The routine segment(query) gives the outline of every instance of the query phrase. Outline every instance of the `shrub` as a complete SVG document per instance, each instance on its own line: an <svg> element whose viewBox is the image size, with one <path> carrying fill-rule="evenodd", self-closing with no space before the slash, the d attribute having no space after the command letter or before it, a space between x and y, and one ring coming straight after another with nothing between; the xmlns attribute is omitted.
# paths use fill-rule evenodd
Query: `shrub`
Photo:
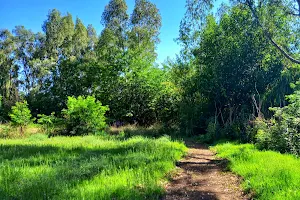
<svg viewBox="0 0 300 200"><path fill-rule="evenodd" d="M85 97L79 96L78 98L72 97L68 97L67 105L67 109L63 109L62 112L66 120L66 124L68 133L72 135L85 135L90 133L94 134L105 129L107 125L105 121L106 119L104 115L109 110L108 106L102 106L101 102L97 101L95 97L89 96Z"/></svg>
<svg viewBox="0 0 300 200"><path fill-rule="evenodd" d="M55 112L51 113L52 114L48 116L43 114L38 114L39 120L38 118L38 123L41 124L44 130L47 134L53 133L54 130L56 126L56 124L58 120L55 116Z"/></svg>
<svg viewBox="0 0 300 200"><path fill-rule="evenodd" d="M20 127L20 131L21 135L23 135L25 127L30 123L32 122L31 118L32 116L30 110L29 110L27 101L23 101L25 102L17 102L15 106L12 106L12 110L10 114L9 115L11 118L12 124L16 126Z"/></svg>
<svg viewBox="0 0 300 200"><path fill-rule="evenodd" d="M206 134L202 135L199 136L199 140L204 143L211 143L215 141L217 139L219 139L218 130L219 132L219 124L217 120L216 122L214 117L207 119L207 125Z"/></svg>
<svg viewBox="0 0 300 200"><path fill-rule="evenodd" d="M299 155L300 155L300 90L294 93L294 94L287 96L287 100L288 99L290 104L289 105L282 108L271 108L271 110L275 112L274 116L276 121L275 127L273 127L273 131L278 131L282 136L285 141L286 147L288 151L294 154Z"/></svg>
<svg viewBox="0 0 300 200"><path fill-rule="evenodd" d="M286 97L289 101L289 105L282 108L270 108L270 110L274 112L274 117L270 120L258 119L254 121L254 127L250 130L251 134L254 134L255 142L258 148L263 149L269 149L279 151L285 153L285 152L292 153L299 156L300 154L300 91L297 91L293 94Z"/></svg>

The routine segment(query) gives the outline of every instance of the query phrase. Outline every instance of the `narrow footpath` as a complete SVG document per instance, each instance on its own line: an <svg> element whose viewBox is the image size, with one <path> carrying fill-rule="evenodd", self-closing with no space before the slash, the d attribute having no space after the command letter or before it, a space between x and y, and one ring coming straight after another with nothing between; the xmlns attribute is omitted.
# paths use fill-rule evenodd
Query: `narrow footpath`
<svg viewBox="0 0 300 200"><path fill-rule="evenodd" d="M225 171L227 163L226 160L221 160L216 158L214 153L207 148L206 146L197 144L187 143L189 150L187 156L177 163L178 172L172 180L166 187L167 195L162 199L167 200L236 200L244 200L248 199L243 193L240 187L240 179L232 173Z"/></svg>

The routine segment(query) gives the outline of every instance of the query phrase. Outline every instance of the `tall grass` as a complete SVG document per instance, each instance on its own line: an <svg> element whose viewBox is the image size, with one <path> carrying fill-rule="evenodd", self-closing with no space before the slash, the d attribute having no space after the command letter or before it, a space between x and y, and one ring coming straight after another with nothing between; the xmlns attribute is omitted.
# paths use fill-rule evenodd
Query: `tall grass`
<svg viewBox="0 0 300 200"><path fill-rule="evenodd" d="M267 200L300 200L300 159L297 158L291 155L283 154L271 151L260 151L250 144L246 144L238 145L230 143L225 144L219 144L212 148L217 152L219 157L225 158L230 161L229 168L234 172L242 176L244 180L242 185L246 191L250 192L251 191L256 199Z"/></svg>
<svg viewBox="0 0 300 200"><path fill-rule="evenodd" d="M94 136L78 137L61 137L47 138L40 135L26 139L12 140L0 140L0 195L1 199L159 199L164 191L162 186L167 173L171 171L174 167L174 162L179 159L186 151L184 144L177 142L172 142L168 137L164 137L157 139L152 139L140 137L135 137L127 140L107 139Z"/></svg>
<svg viewBox="0 0 300 200"><path fill-rule="evenodd" d="M43 129L42 128L39 124L30 124L24 128L24 132L22 135L20 132L20 127L15 127L13 126L9 123L5 124L0 124L0 138L3 139L12 139L29 137L38 133L44 133Z"/></svg>

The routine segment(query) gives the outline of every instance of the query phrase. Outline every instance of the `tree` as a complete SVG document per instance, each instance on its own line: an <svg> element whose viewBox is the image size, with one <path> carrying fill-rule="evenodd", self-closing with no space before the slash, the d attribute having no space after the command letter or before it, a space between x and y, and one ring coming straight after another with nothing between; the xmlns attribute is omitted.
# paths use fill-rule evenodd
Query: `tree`
<svg viewBox="0 0 300 200"><path fill-rule="evenodd" d="M13 55L16 48L15 40L12 34L7 30L0 30L0 67L1 65L0 72L0 94L2 97L3 115L4 119L7 119L9 110L11 106L15 104L15 102L17 102L19 98L19 89L18 91L19 83L18 79L19 77L19 66L15 64L15 60Z"/></svg>
<svg viewBox="0 0 300 200"><path fill-rule="evenodd" d="M192 53L188 61L191 65L190 70L195 72L192 78L186 82L184 88L182 110L182 122L189 122L184 125L186 130L199 130L195 132L204 132L207 124L205 121L211 117L215 117L215 123L219 122L224 129L223 136L239 138L245 139L245 123L250 119L258 116L262 117L265 94L282 78L281 72L284 68L284 64L279 54L264 36L263 32L257 25L252 23L251 12L242 5L238 5L223 13L218 22L213 15L208 15L200 30L195 30L198 34L199 39L193 42L190 53Z"/></svg>
<svg viewBox="0 0 300 200"><path fill-rule="evenodd" d="M136 0L134 9L130 19L131 30L129 34L130 42L130 49L134 52L134 56L142 55L145 59L149 59L150 61L154 62L156 58L155 48L159 41L159 36L161 25L161 17L158 9L154 4L147 0Z"/></svg>
<svg viewBox="0 0 300 200"><path fill-rule="evenodd" d="M32 121L31 116L32 118L31 112L28 107L28 105L27 101L22 101L24 102L17 102L15 106L12 106L12 110L10 114L9 115L12 121L13 125L19 126L20 128L20 132L22 136L24 132L24 130L28 124L30 124Z"/></svg>
<svg viewBox="0 0 300 200"><path fill-rule="evenodd" d="M250 11L252 15L247 16L252 20L253 24L257 24L263 32L264 37L286 58L293 63L300 64L299 53L299 36L300 30L299 24L300 2L297 0L278 1L266 0L231 0L230 2L235 6L239 5ZM213 5L216 1L214 0L187 0L186 3L187 11L184 18L181 23L180 34L179 41L183 43L186 48L184 48L185 52L188 51L195 41L199 40L199 30L203 27L203 23L205 23L206 16L212 11Z"/></svg>
<svg viewBox="0 0 300 200"><path fill-rule="evenodd" d="M49 12L48 17L46 21L44 23L42 27L44 32L46 35L46 43L45 43L47 54L48 59L54 58L52 59L57 60L58 60L60 52L60 47L63 43L64 39L63 33L61 27L61 14L58 10L54 9L50 11Z"/></svg>
<svg viewBox="0 0 300 200"><path fill-rule="evenodd" d="M73 37L72 43L74 46L73 51L73 55L77 58L82 58L86 51L88 46L88 33L86 28L83 24L79 18L76 19L75 29Z"/></svg>
<svg viewBox="0 0 300 200"><path fill-rule="evenodd" d="M96 54L95 49L98 42L97 34L95 29L94 28L90 23L87 27L88 39L88 47L87 51L88 53L84 56L91 60L95 60L96 58Z"/></svg>
<svg viewBox="0 0 300 200"><path fill-rule="evenodd" d="M61 53L64 59L68 58L72 55L74 55L73 49L75 48L74 46L74 42L73 40L75 32L74 29L74 24L72 16L70 13L67 13L67 15L62 17L60 20L59 32L61 32L64 34L64 38L62 43L61 46ZM75 29L76 31L76 26Z"/></svg>
<svg viewBox="0 0 300 200"><path fill-rule="evenodd" d="M300 26L299 28L300 18L300 0L282 1L276 1L262 0L254 1L250 0L240 1L240 2L248 6L253 16L254 20L262 29L266 38L270 41L272 45L278 49L280 53L293 63L300 64L300 59L294 57L295 51L298 58L297 53L299 54L299 35ZM291 42L293 45L292 47L288 47ZM281 44L278 43L280 40Z"/></svg>

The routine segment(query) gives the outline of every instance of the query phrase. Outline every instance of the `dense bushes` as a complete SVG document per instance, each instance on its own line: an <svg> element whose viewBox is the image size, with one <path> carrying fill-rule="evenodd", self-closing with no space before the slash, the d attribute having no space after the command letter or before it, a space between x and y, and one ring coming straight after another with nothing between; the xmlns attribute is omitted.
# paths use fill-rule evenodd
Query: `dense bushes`
<svg viewBox="0 0 300 200"><path fill-rule="evenodd" d="M80 95L78 98L72 97L68 97L68 101L66 102L67 108L61 111L63 118L58 117L61 115L55 115L55 113L51 113L51 115L39 114L36 116L38 117L37 121L38 125L37 126L40 132L52 135L54 134L73 135L78 135L97 134L102 133L107 126L106 121L106 117L104 116L109 109L108 106L102 106L101 102L97 101L95 97L91 96L84 97ZM20 132L23 137L25 131L25 127L30 124L34 125L35 120L32 116L30 111L28 107L28 103L25 101L23 102L17 102L15 106L13 106L10 115L13 126L20 127ZM12 128L9 123L5 125L1 126L0 131L4 137L8 137L8 132L12 132Z"/></svg>
<svg viewBox="0 0 300 200"><path fill-rule="evenodd" d="M300 154L300 91L295 91L295 93L286 97L289 101L289 103L287 106L280 108L270 108L270 110L274 112L274 116L271 120L258 119L254 122L254 126L251 130L252 132L254 141L260 149L269 149L276 150L282 152L287 152L292 153L299 156Z"/></svg>
<svg viewBox="0 0 300 200"><path fill-rule="evenodd" d="M50 113L52 114L48 116L43 114L38 114L39 120L38 118L38 123L41 124L45 132L49 134L53 133L58 124L59 120L55 115L54 111L53 113Z"/></svg>
<svg viewBox="0 0 300 200"><path fill-rule="evenodd" d="M89 96L85 97L79 96L78 98L72 97L68 97L67 105L67 109L62 109L62 113L64 116L68 132L72 135L83 135L91 133L94 134L105 129L107 125L105 121L106 119L104 115L110 109L106 106L102 106L101 102L97 101L95 97Z"/></svg>

